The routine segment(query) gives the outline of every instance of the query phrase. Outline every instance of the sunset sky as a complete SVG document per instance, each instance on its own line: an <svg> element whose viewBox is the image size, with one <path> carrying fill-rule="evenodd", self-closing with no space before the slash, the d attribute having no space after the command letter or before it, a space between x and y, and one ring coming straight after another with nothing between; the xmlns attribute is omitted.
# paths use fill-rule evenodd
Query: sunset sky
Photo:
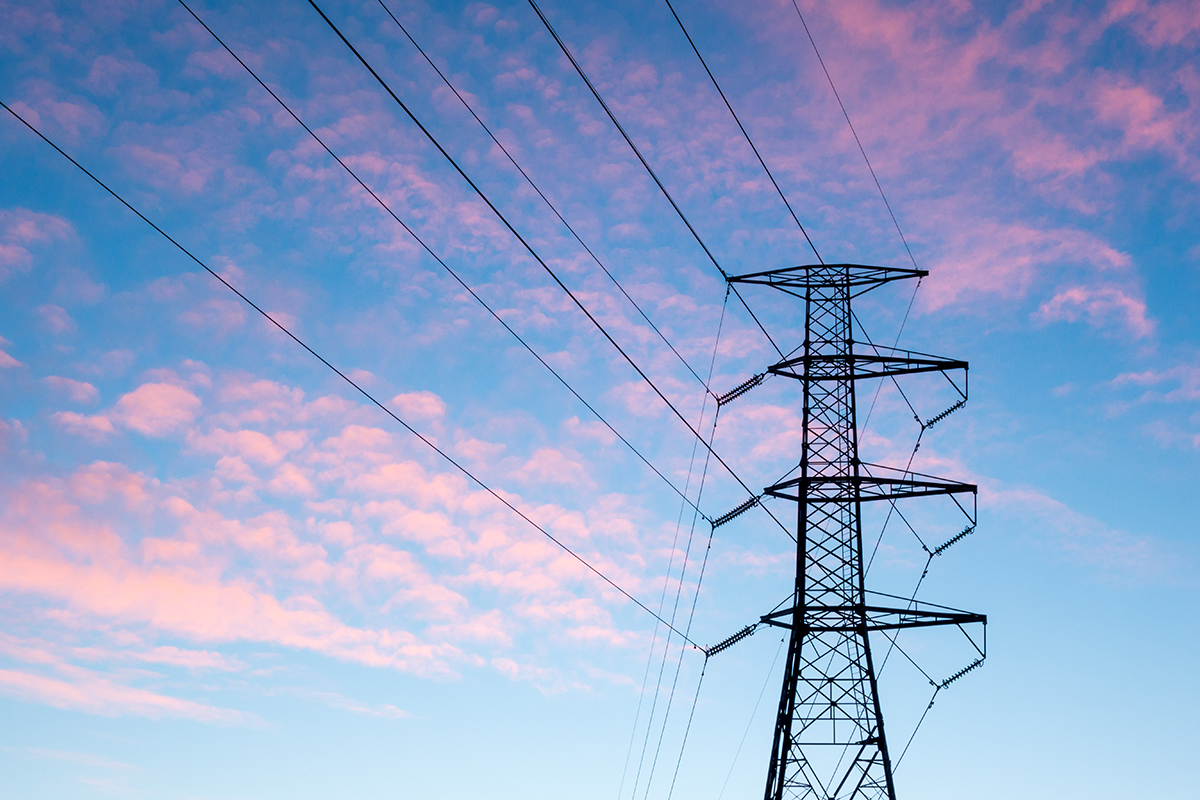
<svg viewBox="0 0 1200 800"><path fill-rule="evenodd" d="M0 797L729 799L762 793L781 671L780 633L766 628L709 661L460 471L313 357L0 108ZM988 614L988 662L940 693L895 774L902 799L1184 797L1194 792L1200 489L1200 1L798 2L910 249L911 260L790 0L677 0L675 7L823 259L929 270L855 301L865 332L879 342L900 346L970 361L970 402L923 435L914 469L979 484L979 529L932 561L921 598ZM705 645L725 639L789 595L795 546L760 508L711 533L674 489L715 518L781 477L800 457L799 385L772 378L722 409L712 442L723 469L445 159L307 2L191 3L190 7L411 230L396 222L178 2L0 0L0 99L373 397L630 595ZM317 3L630 358L703 436L713 431L713 400L779 358L603 111L528 4L384 2L597 256L593 260L476 122L377 0ZM662 0L538 2L722 267L732 275L812 262L812 252ZM862 384L858 400L863 460L903 467L919 429L895 387ZM880 679L894 762L930 700L929 679L896 652ZM878 590L909 595L927 562L916 536L891 518L867 579ZM971 662L974 651L956 630L903 634L904 652L939 682ZM801 303L749 286L745 300L785 352L803 341ZM931 499L902 507L922 541L940 543L964 527L953 503ZM902 385L923 420L955 402L945 383L917 378ZM885 516L875 509L864 520L872 545ZM769 510L794 524L794 506L772 500Z"/></svg>

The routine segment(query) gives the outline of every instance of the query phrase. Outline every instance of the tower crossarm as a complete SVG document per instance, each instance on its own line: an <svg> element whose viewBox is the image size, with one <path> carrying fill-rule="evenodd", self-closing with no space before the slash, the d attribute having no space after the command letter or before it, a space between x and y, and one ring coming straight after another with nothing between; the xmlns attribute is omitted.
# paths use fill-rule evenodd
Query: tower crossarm
<svg viewBox="0 0 1200 800"><path fill-rule="evenodd" d="M850 503L966 493L976 494L979 488L975 485L911 472L903 472L899 476L847 475L811 475L786 481L764 489L764 495L800 502L801 497L810 504Z"/></svg>
<svg viewBox="0 0 1200 800"><path fill-rule="evenodd" d="M853 380L956 370L967 370L970 365L965 361L878 346L876 350L889 352L865 353L814 353L783 360L769 367L767 373L800 380L821 381Z"/></svg>
<svg viewBox="0 0 1200 800"><path fill-rule="evenodd" d="M929 274L926 270L856 264L820 264L816 265L801 265L727 277L728 283L756 284L770 286L802 298L807 290L842 287L848 290L847 297L852 298L883 284L898 280L924 277Z"/></svg>
<svg viewBox="0 0 1200 800"><path fill-rule="evenodd" d="M793 607L781 609L760 617L760 623L789 630L795 627L797 617L801 618L802 633L871 632L948 625L958 625L987 622L986 615L949 609L899 608L858 604L836 605L807 605L799 609Z"/></svg>

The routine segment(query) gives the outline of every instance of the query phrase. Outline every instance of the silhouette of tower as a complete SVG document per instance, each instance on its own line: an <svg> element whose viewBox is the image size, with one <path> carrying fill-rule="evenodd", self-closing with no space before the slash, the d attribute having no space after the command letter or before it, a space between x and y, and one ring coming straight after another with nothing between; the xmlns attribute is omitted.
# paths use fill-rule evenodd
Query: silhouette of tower
<svg viewBox="0 0 1200 800"><path fill-rule="evenodd" d="M793 296L804 303L804 342L766 372L796 380L802 391L803 444L797 476L763 490L765 495L797 502L796 573L793 594L759 622L791 631L765 792L766 800L806 799L833 800L896 798L869 634L905 628L985 622L985 616L868 591L864 583L862 504L933 495L971 494L971 524L955 541L973 530L975 486L863 462L859 459L855 388L859 380L886 379L916 373L962 370L964 388L967 363L856 340L856 322L851 307L852 299L888 282L925 276L923 270L844 264L797 266L728 278L730 283L765 285ZM923 429L961 405L952 408L922 425ZM751 381L729 394L744 393Z"/></svg>

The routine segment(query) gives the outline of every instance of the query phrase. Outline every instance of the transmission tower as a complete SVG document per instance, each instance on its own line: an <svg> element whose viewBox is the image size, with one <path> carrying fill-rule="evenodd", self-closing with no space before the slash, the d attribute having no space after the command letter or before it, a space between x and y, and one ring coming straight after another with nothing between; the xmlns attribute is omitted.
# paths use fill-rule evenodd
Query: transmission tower
<svg viewBox="0 0 1200 800"><path fill-rule="evenodd" d="M951 495L970 521L963 533L929 554L931 558L974 529L976 486L867 463L859 459L855 385L862 379L889 379L916 373L961 374L961 386L952 379L962 398L955 406L921 425L923 431L966 401L966 362L856 341L851 303L855 297L889 282L926 276L927 271L849 264L799 266L731 277L729 283L765 285L784 292L804 303L804 342L787 357L721 399L726 402L771 374L799 381L802 392L803 443L797 476L764 489L763 495L797 502L795 585L792 594L759 622L791 631L765 792L766 800L794 799L837 800L896 798L891 764L869 634L883 632L891 638L903 628L986 623L985 616L866 590L864 575L862 504L934 495ZM935 688L935 692L982 662L982 658ZM750 501L713 524L723 524L755 502ZM726 642L746 637L749 627ZM709 652L728 646L724 641Z"/></svg>

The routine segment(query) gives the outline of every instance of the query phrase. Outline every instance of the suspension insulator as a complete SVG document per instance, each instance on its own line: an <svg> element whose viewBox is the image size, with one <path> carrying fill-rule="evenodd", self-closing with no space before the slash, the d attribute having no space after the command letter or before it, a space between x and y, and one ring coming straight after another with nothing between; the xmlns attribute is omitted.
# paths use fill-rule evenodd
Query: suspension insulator
<svg viewBox="0 0 1200 800"><path fill-rule="evenodd" d="M719 406L723 406L762 383L765 378L765 373L761 374L757 374L725 394L718 397L717 400Z"/></svg>
<svg viewBox="0 0 1200 800"><path fill-rule="evenodd" d="M727 523L744 513L759 503L761 497L753 497L743 503L729 512L713 520L711 525L714 529Z"/></svg>
<svg viewBox="0 0 1200 800"><path fill-rule="evenodd" d="M705 650L706 657L710 657L732 646L742 640L753 634L758 627L758 623L746 626L746 627L719 643Z"/></svg>
<svg viewBox="0 0 1200 800"><path fill-rule="evenodd" d="M977 658L976 660L939 684L938 687L945 690L946 687L980 666L984 663L984 658Z"/></svg>
<svg viewBox="0 0 1200 800"><path fill-rule="evenodd" d="M960 533L956 535L932 551L932 556L939 556L950 547L962 539L974 532L976 526L972 524L963 529Z"/></svg>
<svg viewBox="0 0 1200 800"><path fill-rule="evenodd" d="M924 423L923 427L927 430L947 417L951 414L965 405L966 399L959 401L947 409L933 417Z"/></svg>

